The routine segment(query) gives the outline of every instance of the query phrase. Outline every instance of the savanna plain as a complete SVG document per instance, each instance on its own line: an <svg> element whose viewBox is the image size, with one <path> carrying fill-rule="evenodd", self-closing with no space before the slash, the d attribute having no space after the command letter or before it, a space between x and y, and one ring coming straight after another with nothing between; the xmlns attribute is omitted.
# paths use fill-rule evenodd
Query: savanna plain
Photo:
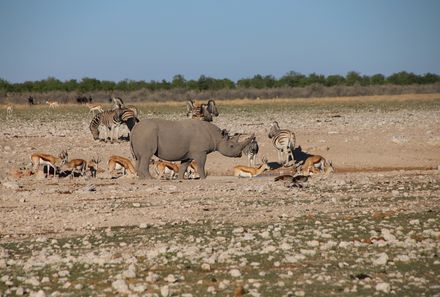
<svg viewBox="0 0 440 297"><path fill-rule="evenodd" d="M125 176L114 179L106 170L109 155L119 155L131 158L129 142L108 142L94 141L88 127L92 117L85 106L72 104L50 109L44 105L31 106L15 105L9 116L3 107L0 113L0 296L355 296L440 296L440 94L367 97L216 101L220 114L213 123L232 132L255 133L260 146L257 164L264 156L271 162L277 162L277 155L267 134L272 121L295 132L297 144L307 153L321 155L334 164L335 171L328 176L313 175L305 188L289 188L282 182L273 182L276 176L293 173L292 167L281 167L251 179L232 177L232 166L248 163L246 158L228 158L216 153L208 155L207 166L208 177L204 180L146 180ZM41 175L14 177L13 172L29 165L31 153L44 152L55 155L67 148L70 158L90 159L97 156L101 159L97 177L47 178ZM139 103L140 118L185 119L185 106L183 102Z"/></svg>

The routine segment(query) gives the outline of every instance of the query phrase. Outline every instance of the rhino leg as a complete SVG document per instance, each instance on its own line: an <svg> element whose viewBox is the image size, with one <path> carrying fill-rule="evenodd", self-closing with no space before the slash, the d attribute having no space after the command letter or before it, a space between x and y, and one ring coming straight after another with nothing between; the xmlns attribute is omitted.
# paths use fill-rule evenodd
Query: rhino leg
<svg viewBox="0 0 440 297"><path fill-rule="evenodd" d="M200 153L195 155L194 154L193 159L197 162L198 166L198 170L200 178L201 179L206 179L205 166L207 155L206 153Z"/></svg>
<svg viewBox="0 0 440 297"><path fill-rule="evenodd" d="M152 155L147 156L145 155L139 158L137 165L137 170L139 178L146 179L151 179L152 177L149 171L149 166Z"/></svg>
<svg viewBox="0 0 440 297"><path fill-rule="evenodd" d="M178 175L178 179L184 179L184 175L187 169L191 162L190 158L189 160L185 160L181 162Z"/></svg>

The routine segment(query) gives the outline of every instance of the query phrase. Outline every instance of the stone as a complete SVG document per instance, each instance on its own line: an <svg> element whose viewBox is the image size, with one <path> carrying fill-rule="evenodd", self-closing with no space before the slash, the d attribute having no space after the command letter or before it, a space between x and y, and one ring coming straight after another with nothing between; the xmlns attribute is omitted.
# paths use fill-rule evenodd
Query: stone
<svg viewBox="0 0 440 297"><path fill-rule="evenodd" d="M233 277L239 277L241 276L241 272L237 269L231 269L229 272L229 274Z"/></svg>
<svg viewBox="0 0 440 297"><path fill-rule="evenodd" d="M391 289L391 287L389 283L381 282L383 283L378 283L375 288L376 290L377 291L387 293L389 293Z"/></svg>

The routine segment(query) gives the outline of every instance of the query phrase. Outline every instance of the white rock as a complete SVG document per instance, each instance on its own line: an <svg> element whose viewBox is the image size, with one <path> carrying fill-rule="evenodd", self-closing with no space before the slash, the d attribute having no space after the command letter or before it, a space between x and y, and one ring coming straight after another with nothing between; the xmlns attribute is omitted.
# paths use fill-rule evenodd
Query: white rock
<svg viewBox="0 0 440 297"><path fill-rule="evenodd" d="M315 247L319 246L319 241L315 240L311 240L313 241L307 241L306 244L310 247Z"/></svg>
<svg viewBox="0 0 440 297"><path fill-rule="evenodd" d="M43 290L39 290L38 292L30 292L29 297L45 297L46 295Z"/></svg>
<svg viewBox="0 0 440 297"><path fill-rule="evenodd" d="M168 285L164 285L166 286L162 286L160 289L161 295L163 297L168 297L170 294L170 290Z"/></svg>
<svg viewBox="0 0 440 297"><path fill-rule="evenodd" d="M2 183L3 187L9 189L14 190L18 190L20 187L18 183L16 182L11 182L7 181L9 182L4 182Z"/></svg>
<svg viewBox="0 0 440 297"><path fill-rule="evenodd" d="M241 276L241 272L237 269L231 269L229 272L229 274L233 277L239 277Z"/></svg>
<svg viewBox="0 0 440 297"><path fill-rule="evenodd" d="M25 284L29 284L33 286L39 286L40 284L40 283L35 276L34 276L30 278L26 280L25 279Z"/></svg>
<svg viewBox="0 0 440 297"><path fill-rule="evenodd" d="M379 253L376 258L372 260L372 264L376 266L380 266L388 264L387 263L389 258L387 254L385 253Z"/></svg>
<svg viewBox="0 0 440 297"><path fill-rule="evenodd" d="M417 219L413 219L415 220L411 220L408 222L412 225L419 225L420 223L421 222Z"/></svg>
<svg viewBox="0 0 440 297"><path fill-rule="evenodd" d="M201 265L201 269L205 271L210 271L211 269L211 268L210 264L206 263L204 263Z"/></svg>
<svg viewBox="0 0 440 297"><path fill-rule="evenodd" d="M391 288L389 283L381 282L383 283L378 283L375 288L377 292L378 291L386 293L389 293Z"/></svg>
<svg viewBox="0 0 440 297"><path fill-rule="evenodd" d="M168 276L163 279L169 283L174 283L178 280L177 279L173 274L169 274Z"/></svg>
<svg viewBox="0 0 440 297"><path fill-rule="evenodd" d="M120 279L113 282L112 283L112 287L120 293L129 293L128 285L127 284L124 280Z"/></svg>
<svg viewBox="0 0 440 297"><path fill-rule="evenodd" d="M396 242L396 237L392 234L391 233L389 229L383 228L381 231L382 236L386 241L391 242Z"/></svg>

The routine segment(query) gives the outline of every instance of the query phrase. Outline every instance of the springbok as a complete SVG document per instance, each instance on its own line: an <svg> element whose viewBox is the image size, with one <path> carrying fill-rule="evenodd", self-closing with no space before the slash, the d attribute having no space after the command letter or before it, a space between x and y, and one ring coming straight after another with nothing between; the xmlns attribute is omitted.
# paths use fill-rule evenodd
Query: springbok
<svg viewBox="0 0 440 297"><path fill-rule="evenodd" d="M36 173L39 168L40 164L47 168L46 173L47 171L47 177L50 173L50 168L53 168L54 172L53 176L57 175L58 168L66 163L66 162L68 158L68 154L66 150L64 150L59 154L58 158L52 155L43 153L36 153L32 154L31 159L33 167L33 172ZM44 167L43 170L44 172Z"/></svg>
<svg viewBox="0 0 440 297"><path fill-rule="evenodd" d="M98 165L101 161L101 158L97 157L93 157L87 164L87 169L90 171L91 177L95 177L96 179L98 169Z"/></svg>
<svg viewBox="0 0 440 297"><path fill-rule="evenodd" d="M82 159L73 159L71 160L66 162L60 167L60 171L64 172L69 170L70 174L70 178L73 178L75 173L79 173L81 175L79 176L84 176L86 174L87 166L87 161L86 161Z"/></svg>
<svg viewBox="0 0 440 297"><path fill-rule="evenodd" d="M130 160L124 157L120 156L112 155L114 156L110 156L108 163L108 169L111 174L113 174L115 170L118 172L122 171L123 175L127 175L127 172L132 175L136 175L136 171L133 165Z"/></svg>
<svg viewBox="0 0 440 297"><path fill-rule="evenodd" d="M50 109L54 109L59 107L59 103L56 101L46 101L46 103L49 107Z"/></svg>
<svg viewBox="0 0 440 297"><path fill-rule="evenodd" d="M158 179L160 179L165 176L169 175L169 179L173 179L176 178L180 169L180 164L175 163L162 160L159 160L154 162L154 169ZM197 162L193 160L188 167L186 173L185 171L185 176L189 179L196 179L200 177L198 173L198 166Z"/></svg>
<svg viewBox="0 0 440 297"><path fill-rule="evenodd" d="M6 107L6 116L7 118L11 116L12 116L13 110L13 106L12 104L8 104Z"/></svg>
<svg viewBox="0 0 440 297"><path fill-rule="evenodd" d="M89 109L89 115L91 112L94 116L95 112L95 111L99 113L104 111L101 105L99 104L94 104L86 103L86 105Z"/></svg>
<svg viewBox="0 0 440 297"><path fill-rule="evenodd" d="M300 169L300 173L303 175L310 175L318 173L322 173L326 176L335 170L334 169L334 168L331 161L328 161L323 157L319 155L310 155L305 161L303 165L301 165Z"/></svg>
<svg viewBox="0 0 440 297"><path fill-rule="evenodd" d="M256 167L251 167L242 165L238 165L234 167L234 176L241 177L247 177L245 178L251 177L249 178L255 177L259 175L263 172L267 170L270 170L270 167L266 158L264 157L263 156L262 162L263 162L260 166Z"/></svg>

